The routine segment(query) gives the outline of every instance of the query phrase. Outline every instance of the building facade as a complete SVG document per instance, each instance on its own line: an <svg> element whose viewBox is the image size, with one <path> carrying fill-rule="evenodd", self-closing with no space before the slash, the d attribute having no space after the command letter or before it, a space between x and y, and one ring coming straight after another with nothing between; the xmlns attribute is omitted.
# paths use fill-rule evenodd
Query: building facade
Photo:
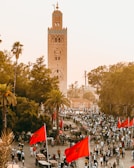
<svg viewBox="0 0 134 168"><path fill-rule="evenodd" d="M60 90L63 94L67 95L67 28L63 28L62 25L62 13L59 9L58 5L57 3L56 10L55 8L52 14L52 27L50 28L48 28L48 68L51 69L52 73L52 76L56 76L58 78L59 82L59 86Z"/></svg>

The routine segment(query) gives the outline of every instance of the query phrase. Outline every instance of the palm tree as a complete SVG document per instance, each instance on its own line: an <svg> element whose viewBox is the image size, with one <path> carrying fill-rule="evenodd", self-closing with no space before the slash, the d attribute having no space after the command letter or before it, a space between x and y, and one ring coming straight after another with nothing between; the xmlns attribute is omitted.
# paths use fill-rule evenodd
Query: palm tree
<svg viewBox="0 0 134 168"><path fill-rule="evenodd" d="M0 84L0 105L2 108L2 114L3 118L2 116L3 122L3 126L5 130L7 127L7 116L6 118L7 112L7 106L16 106L17 103L15 95L11 92L12 87L9 83L9 85L5 84Z"/></svg>
<svg viewBox="0 0 134 168"><path fill-rule="evenodd" d="M61 94L63 93L58 90L51 90L48 94L48 98L44 105L48 106L49 108L50 106L54 109L56 109L56 119L57 133L57 137L59 134L59 112L60 108L63 108L65 106L69 107L70 105L70 101L64 96L66 95Z"/></svg>
<svg viewBox="0 0 134 168"><path fill-rule="evenodd" d="M9 160L9 158L11 154L11 145L13 141L13 138L14 136L12 131L8 129L9 130L3 130L2 133L0 141L0 168L5 168L7 167L7 163Z"/></svg>
<svg viewBox="0 0 134 168"><path fill-rule="evenodd" d="M15 55L16 59L15 68L14 81L14 95L15 93L16 83L17 71L17 67L19 56L22 52L22 49L23 45L19 42L18 41L14 43L11 51L12 51L13 55Z"/></svg>

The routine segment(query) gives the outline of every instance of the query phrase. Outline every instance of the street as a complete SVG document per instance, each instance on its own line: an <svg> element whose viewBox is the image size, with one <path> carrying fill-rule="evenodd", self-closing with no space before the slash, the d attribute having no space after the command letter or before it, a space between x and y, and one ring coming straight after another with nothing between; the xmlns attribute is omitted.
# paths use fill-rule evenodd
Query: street
<svg viewBox="0 0 134 168"><path fill-rule="evenodd" d="M28 142L24 143L24 148L23 148L25 155L25 162L23 167L22 162L18 162L18 163L20 167L29 168L36 168L35 162L35 158L34 156L30 156L30 147L28 143L26 143ZM129 168L134 165L134 161L132 161L132 157L131 152L133 151L129 150L125 150L125 154L124 159L123 157L122 159L120 155L120 161L118 162L120 162L119 166L116 167L118 168ZM55 146L48 145L48 156L50 153L51 157L54 153L57 157L57 151L59 148L61 152L61 156L60 160L62 161L63 156L64 158L64 153L65 149L69 147L70 144L68 143L64 145L53 145ZM115 161L116 163L116 159L115 156L114 156L110 158L108 162L108 165L111 163L112 166ZM90 152L93 152L95 145L96 145L94 141L91 141L90 144ZM100 163L99 158L98 161L98 168L108 168L108 166L101 166ZM73 126L74 126L76 125L72 122L74 121L66 121L66 123L71 124ZM13 146L14 147L17 149L18 147L18 143L14 143ZM16 168L15 165L12 165L12 168ZM83 167L76 167L79 168L85 168Z"/></svg>
<svg viewBox="0 0 134 168"><path fill-rule="evenodd" d="M27 142L24 146L25 157L25 161L24 168L37 168L35 164L35 159L34 155L32 158L30 155L30 147L28 143ZM131 152L130 150L129 150L125 152L125 158L121 159L120 160L120 166L117 167L121 168L129 168L134 165L134 161L132 161ZM52 147L50 144L48 147L48 152L50 155L57 154L57 150L60 149L61 151L61 159L64 154L64 150L70 146L56 146ZM109 161L112 165L115 160L114 156L113 159L112 157ZM94 146L94 144L92 144L90 145L91 149L92 150ZM104 166L100 167L102 166L98 166L98 168L107 168L106 166L102 167ZM17 163L21 166L19 167L23 167L21 162ZM12 168L15 168L15 165L13 165ZM15 146L17 145L16 143Z"/></svg>

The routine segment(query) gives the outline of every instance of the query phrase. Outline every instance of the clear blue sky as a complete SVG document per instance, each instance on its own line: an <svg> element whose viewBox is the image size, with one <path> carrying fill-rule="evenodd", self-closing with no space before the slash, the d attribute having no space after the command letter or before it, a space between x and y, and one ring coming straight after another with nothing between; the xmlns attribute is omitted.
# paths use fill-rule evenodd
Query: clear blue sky
<svg viewBox="0 0 134 168"><path fill-rule="evenodd" d="M129 62L134 61L134 0L74 0L5 0L0 0L0 37L3 41L0 45L0 49L4 50L11 50L13 43L17 41L21 42L24 46L23 48L23 52L18 61L26 63L30 61L30 62L34 63L36 59L43 55L45 58L45 62L47 65L47 29L52 26L52 13L54 9L53 4L59 3L59 10L61 10L63 14L63 27L67 27L68 31L68 85L78 80L79 85L84 84L84 73L85 69L87 72L101 65L110 65L115 64L119 62Z"/></svg>

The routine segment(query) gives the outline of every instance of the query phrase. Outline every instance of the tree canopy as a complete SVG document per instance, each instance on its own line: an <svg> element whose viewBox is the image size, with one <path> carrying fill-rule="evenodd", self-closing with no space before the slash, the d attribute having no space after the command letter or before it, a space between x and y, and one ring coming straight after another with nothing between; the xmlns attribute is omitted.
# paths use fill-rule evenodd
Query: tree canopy
<svg viewBox="0 0 134 168"><path fill-rule="evenodd" d="M0 51L0 82L1 86L3 85L7 86L8 85L12 86L11 88L15 87L14 86L14 77L16 74L16 84L15 93L17 101L18 102L16 107L8 107L6 115L7 119L7 124L12 130L21 132L24 131L33 131L44 123L48 123L48 127L50 130L51 126L49 123L50 118L44 111L44 114L39 116L38 112L41 102L45 102L48 94L52 89L58 89L58 83L57 78L51 77L51 71L47 68L46 67L44 63L44 57L42 56L38 58L37 59L35 63L30 63L26 64L22 63L17 64L17 72L16 70L15 72L16 64L12 60L12 56L6 51ZM3 119L2 113L3 109L1 106L0 111L0 122L1 124ZM17 51L22 52L22 50L17 50L17 48L11 51L15 54ZM7 101L10 102L9 95L6 98ZM7 108L5 103L3 108ZM10 93L11 93L15 90L12 89ZM18 57L18 55L16 59L20 58ZM6 102L4 98L4 103ZM16 43L19 44L21 43ZM15 48L15 43L14 46ZM26 124L21 124L24 123Z"/></svg>
<svg viewBox="0 0 134 168"><path fill-rule="evenodd" d="M65 107L65 106L69 107L70 105L70 101L66 98L64 94L58 90L50 90L52 91L48 93L48 95L47 99L45 103L45 106L49 106L50 108L50 105L53 109L53 112L55 109L56 113L56 117L57 129L57 134L59 134L59 114L60 110L59 112L60 109Z"/></svg>
<svg viewBox="0 0 134 168"><path fill-rule="evenodd" d="M122 115L124 115L124 111L125 111L125 115L130 116L134 115L132 113L134 106L134 62L126 64L127 63L117 63L119 64L108 66L110 67L102 66L97 68L88 73L88 81L92 86L96 88L96 91L99 96L99 105L102 111L109 114Z"/></svg>

